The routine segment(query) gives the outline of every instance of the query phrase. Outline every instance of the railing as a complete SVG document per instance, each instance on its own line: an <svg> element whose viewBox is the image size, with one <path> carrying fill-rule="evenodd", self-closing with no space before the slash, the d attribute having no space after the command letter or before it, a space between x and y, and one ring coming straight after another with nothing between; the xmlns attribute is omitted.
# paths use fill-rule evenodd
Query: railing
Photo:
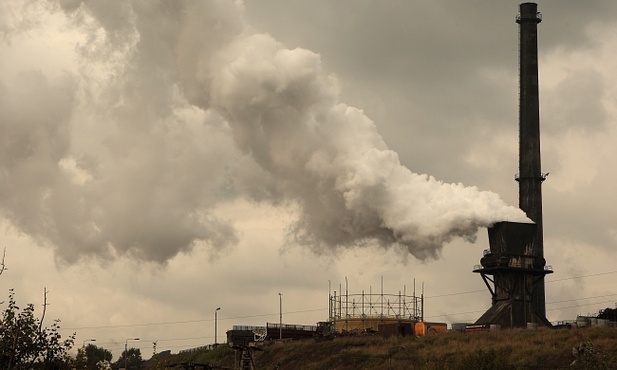
<svg viewBox="0 0 617 370"><path fill-rule="evenodd" d="M215 346L211 344L209 345L203 346L187 349L180 350L179 353L191 353L200 352L206 350L212 350L216 347Z"/></svg>
<svg viewBox="0 0 617 370"><path fill-rule="evenodd" d="M517 172L514 176L515 181L517 181L517 182L521 179L533 179L538 178L542 181L545 181L549 174L548 172L546 173L541 173L540 172L539 177L537 177L533 175L527 175L520 177L522 176L518 173Z"/></svg>
<svg viewBox="0 0 617 370"><path fill-rule="evenodd" d="M277 329L281 328L284 330L293 330L312 331L317 331L317 326L313 325L305 325L287 324L271 323L268 322L266 325L267 328L273 328Z"/></svg>
<svg viewBox="0 0 617 370"><path fill-rule="evenodd" d="M537 20L537 21L539 24L542 20L542 15L540 12L536 12L535 17L525 17L525 19L530 20ZM519 23L524 18L522 18L520 13L516 15L516 22Z"/></svg>
<svg viewBox="0 0 617 370"><path fill-rule="evenodd" d="M243 325L233 325L232 329L235 330L245 330L250 331L262 329L265 329L265 326L244 325Z"/></svg>

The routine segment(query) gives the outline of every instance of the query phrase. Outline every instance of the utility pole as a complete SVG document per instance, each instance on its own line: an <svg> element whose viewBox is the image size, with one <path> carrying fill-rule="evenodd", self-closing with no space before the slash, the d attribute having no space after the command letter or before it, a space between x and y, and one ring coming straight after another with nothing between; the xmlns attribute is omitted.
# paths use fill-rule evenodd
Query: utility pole
<svg viewBox="0 0 617 370"><path fill-rule="evenodd" d="M279 309L280 314L279 331L279 339L282 339L282 293L279 292L279 305L280 311Z"/></svg>
<svg viewBox="0 0 617 370"><path fill-rule="evenodd" d="M43 323L46 313L46 309L48 305L47 300L47 295L48 291L45 286L44 291L44 298L43 309L41 319L39 325L39 331L42 331Z"/></svg>
<svg viewBox="0 0 617 370"><path fill-rule="evenodd" d="M217 337L218 327L217 329L218 316L218 312L221 308L219 306L217 309L216 307L214 314L215 312L215 323L214 321L215 327L215 342L214 344L215 348L218 344Z"/></svg>

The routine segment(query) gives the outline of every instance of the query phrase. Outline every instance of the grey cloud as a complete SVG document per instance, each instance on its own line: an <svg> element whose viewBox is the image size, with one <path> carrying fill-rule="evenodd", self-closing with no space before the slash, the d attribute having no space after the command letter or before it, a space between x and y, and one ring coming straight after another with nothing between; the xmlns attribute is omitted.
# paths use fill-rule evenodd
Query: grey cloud
<svg viewBox="0 0 617 370"><path fill-rule="evenodd" d="M242 19L242 6L224 0L197 4L188 2L158 3L139 1L112 4L94 0L80 5L62 3L77 30L94 43L80 46L79 98L58 107L77 114L69 126L64 116L63 138L70 141L59 154L42 152L53 178L37 205L46 216L18 226L34 237L55 246L59 259L72 263L85 256L109 258L125 254L142 260L164 262L199 245L208 245L214 252L236 243L238 239L231 222L217 216L220 204L236 197L300 207L299 219L290 225L290 241L311 247L316 251L370 243L399 246L418 259L436 258L442 246L458 236L472 241L478 228L503 219L526 220L521 211L504 203L496 194L457 184L443 183L430 176L413 173L401 164L398 154L388 148L373 122L363 111L340 102L339 80L324 70L320 55L302 48L289 49L267 34L251 32ZM6 205L14 221L22 218L19 207ZM444 41L446 46L456 53L457 39ZM47 129L47 121L34 121ZM31 148L39 154L40 142Z"/></svg>
<svg viewBox="0 0 617 370"><path fill-rule="evenodd" d="M58 185L66 181L57 166L58 161L68 153L71 139L69 122L73 111L75 82L69 74L51 81L39 72L27 72L21 74L13 81L6 81L0 87L0 167L2 180L0 182L0 203L2 207L2 214L13 222L21 230L34 236L40 235L47 226L53 225L53 216L47 206L53 197L53 191Z"/></svg>
<svg viewBox="0 0 617 370"><path fill-rule="evenodd" d="M607 95L606 84L599 72L589 69L571 70L564 79L546 93L543 102L543 111L547 117L546 124L542 126L546 129L546 133L552 135L560 135L572 130L591 133L606 130L609 116L604 103L605 99L610 99Z"/></svg>

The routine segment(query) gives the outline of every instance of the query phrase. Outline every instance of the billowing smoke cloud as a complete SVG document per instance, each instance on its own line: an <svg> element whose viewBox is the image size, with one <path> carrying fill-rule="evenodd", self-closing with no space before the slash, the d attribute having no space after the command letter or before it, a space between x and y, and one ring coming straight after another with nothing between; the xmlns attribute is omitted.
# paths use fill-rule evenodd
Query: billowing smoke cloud
<svg viewBox="0 0 617 370"><path fill-rule="evenodd" d="M0 86L0 208L2 216L21 231L56 248L58 259L71 262L85 256L113 257L126 254L146 260L164 261L197 245L207 245L215 252L238 241L232 222L217 215L220 206L239 198L298 208L298 218L289 226L289 240L319 250L372 243L401 246L418 259L435 257L443 244L456 237L473 239L478 228L500 220L527 221L522 211L505 204L496 194L457 184L444 184L430 176L417 174L402 166L397 155L383 142L374 123L359 110L340 102L336 78L323 72L319 55L304 49L288 49L268 35L252 31L242 20L242 3L225 0L156 2L148 1L39 1L39 8L51 14L63 14L63 27L69 40L79 40L74 50L78 63L58 77L39 72L17 72L10 83ZM11 50L8 36L19 22L6 18L1 29L5 32L4 49Z"/></svg>

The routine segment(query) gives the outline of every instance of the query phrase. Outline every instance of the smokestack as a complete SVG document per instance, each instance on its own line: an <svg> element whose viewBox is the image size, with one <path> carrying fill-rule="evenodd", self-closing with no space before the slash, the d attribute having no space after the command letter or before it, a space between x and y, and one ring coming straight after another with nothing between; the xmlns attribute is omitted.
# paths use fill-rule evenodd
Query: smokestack
<svg viewBox="0 0 617 370"><path fill-rule="evenodd" d="M516 19L519 26L520 38L519 63L520 73L519 87L520 91L519 120L519 172L516 176L519 186L519 206L537 226L532 255L539 259L543 257L542 195L541 188L542 183L546 178L546 174L541 172L540 146L539 111L537 26L541 21L541 15L537 10L537 3L522 3L520 7L520 12ZM540 315L545 316L545 293L543 276L542 281L535 285L532 295L534 310Z"/></svg>
<svg viewBox="0 0 617 370"><path fill-rule="evenodd" d="M524 327L529 322L544 326L551 326L546 317L544 279L545 275L553 272L546 264L543 254L542 209L541 186L546 177L541 171L540 148L537 37L537 24L541 22L541 16L535 3L522 3L516 21L520 26L520 51L519 156L519 173L514 177L519 183L519 207L536 224L525 224L510 222L498 222L488 230L490 249L486 250L480 264L473 271L480 274L492 295L492 307L475 322L482 325L495 324L507 327Z"/></svg>

